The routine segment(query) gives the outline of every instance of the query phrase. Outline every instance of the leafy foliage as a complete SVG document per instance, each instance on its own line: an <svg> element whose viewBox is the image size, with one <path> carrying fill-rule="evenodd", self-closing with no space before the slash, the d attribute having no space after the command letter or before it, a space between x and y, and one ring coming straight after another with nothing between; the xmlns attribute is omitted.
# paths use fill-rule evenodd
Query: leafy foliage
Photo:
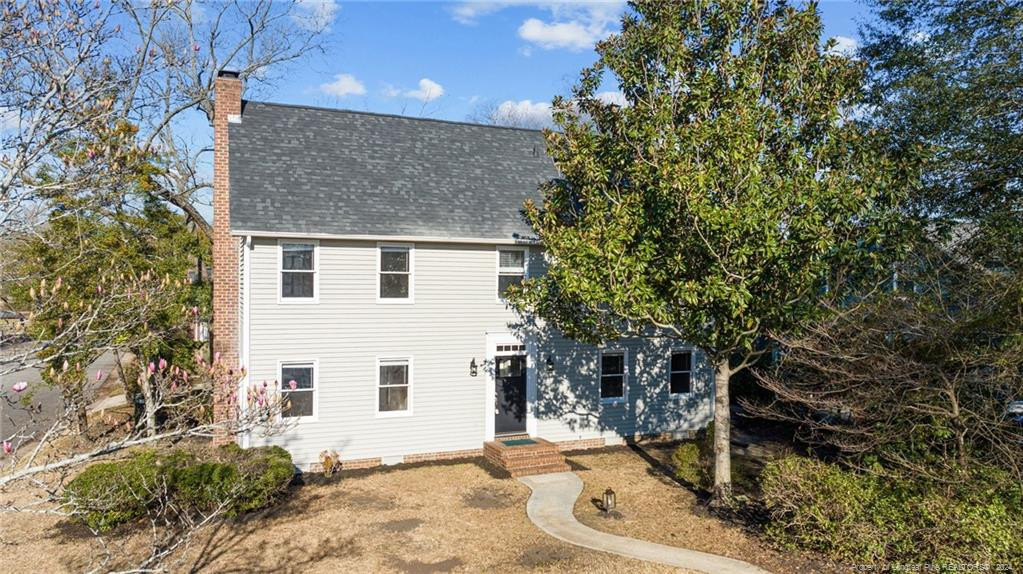
<svg viewBox="0 0 1023 574"><path fill-rule="evenodd" d="M1023 234L1023 121L1020 88L1023 78L1023 3L1016 1L984 0L954 0L940 3L921 0L876 0L876 20L865 28L862 54L868 63L870 120L893 134L897 146L925 145L928 151L922 187L909 203L919 215L932 221L932 227L947 233L968 221L975 225L972 240L980 257L1019 271L1022 260L1019 248Z"/></svg>
<svg viewBox="0 0 1023 574"><path fill-rule="evenodd" d="M773 519L767 530L769 537L786 547L796 545L821 551L836 559L859 563L885 564L926 562L936 567L969 564L1019 564L1023 558L1023 541L1018 534L1023 526L1023 489L998 470L988 469L976 473L975 479L950 489L915 480L894 480L848 470L821 461L793 456L767 465L762 484L764 499ZM992 474L1001 476L991 481Z"/></svg>
<svg viewBox="0 0 1023 574"><path fill-rule="evenodd" d="M713 444L714 430L713 423L698 432L695 440L681 443L671 457L676 470L676 476L694 486L709 491L713 485L713 471L714 461Z"/></svg>
<svg viewBox="0 0 1023 574"><path fill-rule="evenodd" d="M532 309L574 338L597 340L650 331L686 339L719 359L737 351L751 351L765 331L793 329L816 310L817 296L837 267L880 263L890 239L897 234L890 209L909 172L882 151L878 134L864 130L844 113L858 101L861 65L820 45L821 21L814 5L799 9L770 2L725 1L688 3L638 2L624 18L622 32L597 45L599 61L583 72L571 99L555 99L555 120L562 131L548 133L549 151L563 177L543 185L544 205L527 204L527 216L549 254L546 276L528 281L516 300L521 307ZM608 73L617 81L629 104L607 104L595 95Z"/></svg>
<svg viewBox="0 0 1023 574"><path fill-rule="evenodd" d="M94 530L104 531L171 506L184 513L205 513L222 512L225 517L270 506L283 494L294 474L290 455L281 447L263 447L244 450L233 443L209 452L178 449L167 452L141 451L123 460L91 465L75 478L64 491L64 499L73 514Z"/></svg>

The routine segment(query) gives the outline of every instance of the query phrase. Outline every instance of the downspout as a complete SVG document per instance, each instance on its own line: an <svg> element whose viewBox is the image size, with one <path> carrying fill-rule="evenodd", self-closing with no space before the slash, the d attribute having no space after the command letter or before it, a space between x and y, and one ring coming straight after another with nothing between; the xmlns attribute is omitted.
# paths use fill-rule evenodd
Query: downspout
<svg viewBox="0 0 1023 574"><path fill-rule="evenodd" d="M243 298L242 304L243 320L239 353L241 358L241 363L245 368L245 375L242 379L238 395L243 419L247 413L246 389L250 388L251 365L250 356L251 279L251 262L252 236L245 236L243 250L243 276L242 280ZM249 449L251 442L251 429L244 431L241 437L241 446Z"/></svg>

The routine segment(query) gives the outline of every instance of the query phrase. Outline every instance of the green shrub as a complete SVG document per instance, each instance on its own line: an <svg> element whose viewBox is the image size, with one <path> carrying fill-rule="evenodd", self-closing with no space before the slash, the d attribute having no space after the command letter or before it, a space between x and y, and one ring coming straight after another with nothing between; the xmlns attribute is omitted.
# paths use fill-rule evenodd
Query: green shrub
<svg viewBox="0 0 1023 574"><path fill-rule="evenodd" d="M708 490L712 489L714 474L713 437L713 423L699 431L694 441L686 442L680 445L673 454L673 460L676 471L676 476L701 489Z"/></svg>
<svg viewBox="0 0 1023 574"><path fill-rule="evenodd" d="M1017 564L1023 562L1023 542L1018 533L1023 531L1023 507L1020 503L1020 487L1010 481L991 478L992 469L985 469L953 487L929 485L914 481L883 478L815 460L791 456L768 464L762 476L762 492L771 520L767 528L768 536L785 547L798 546L820 551L838 560L870 564L921 563L947 566L972 563Z"/></svg>
<svg viewBox="0 0 1023 574"><path fill-rule="evenodd" d="M71 511L91 528L104 531L140 517L161 504L168 502L187 512L211 512L219 509L228 516L265 507L275 502L285 491L293 475L293 466L289 452L279 447L262 447L245 450L231 444L222 448L195 450L177 449L161 454L150 451L141 451L124 460L91 465L65 488L64 499Z"/></svg>
<svg viewBox="0 0 1023 574"><path fill-rule="evenodd" d="M91 465L70 482L64 493L65 501L69 507L86 525L95 530L105 531L117 525L140 517L146 514L147 509L159 495L158 491L163 488L157 466L155 452L141 451L128 459Z"/></svg>

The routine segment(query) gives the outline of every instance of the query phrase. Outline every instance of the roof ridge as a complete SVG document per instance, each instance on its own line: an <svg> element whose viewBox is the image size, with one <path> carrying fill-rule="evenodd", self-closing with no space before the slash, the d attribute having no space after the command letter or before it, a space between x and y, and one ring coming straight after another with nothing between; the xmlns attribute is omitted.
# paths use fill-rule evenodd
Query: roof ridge
<svg viewBox="0 0 1023 574"><path fill-rule="evenodd" d="M388 113L364 111L341 108L334 108L304 104L293 104L252 100L243 100L243 116L244 114L244 105L249 103L275 107L344 113L380 117L392 118L415 121L439 123L494 129L511 130L542 134L544 130L538 129L488 124L473 122L420 117Z"/></svg>

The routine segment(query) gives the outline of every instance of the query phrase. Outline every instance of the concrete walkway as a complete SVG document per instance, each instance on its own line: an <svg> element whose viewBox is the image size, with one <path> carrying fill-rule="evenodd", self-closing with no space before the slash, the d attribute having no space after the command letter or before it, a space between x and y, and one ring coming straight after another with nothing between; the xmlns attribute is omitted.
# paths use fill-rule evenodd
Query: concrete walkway
<svg viewBox="0 0 1023 574"><path fill-rule="evenodd" d="M574 545L647 561L714 574L770 574L764 570L745 562L710 554L615 535L595 530L579 523L573 515L573 507L583 488L582 480L573 472L564 472L523 477L519 479L532 490L527 506L527 515L540 529L554 537Z"/></svg>

